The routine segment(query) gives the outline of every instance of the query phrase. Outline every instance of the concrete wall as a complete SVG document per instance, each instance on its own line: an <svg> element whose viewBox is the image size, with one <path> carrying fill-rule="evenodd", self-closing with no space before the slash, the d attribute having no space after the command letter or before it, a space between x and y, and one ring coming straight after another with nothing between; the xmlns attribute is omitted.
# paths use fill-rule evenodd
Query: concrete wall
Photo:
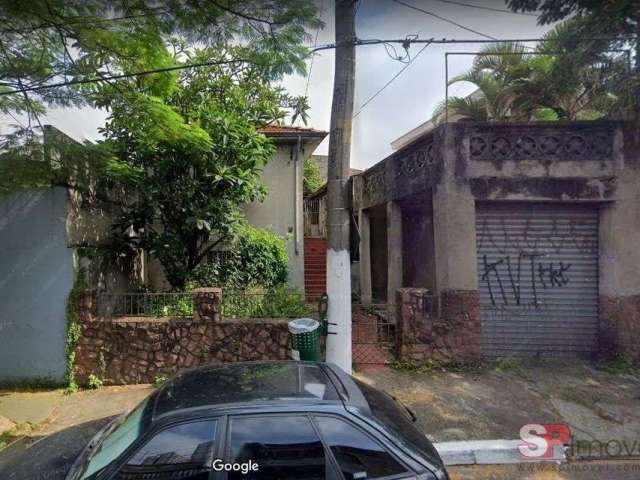
<svg viewBox="0 0 640 480"><path fill-rule="evenodd" d="M62 381L65 369L64 344L66 328L66 301L73 284L73 251L67 247L67 238L65 226L67 191L60 187L35 189L15 193L0 199L0 380L12 380L42 378Z"/></svg>
<svg viewBox="0 0 640 480"><path fill-rule="evenodd" d="M292 286L304 290L304 263L302 203L303 199L303 166L305 155L312 153L308 150L300 154L297 160L298 165L296 170L296 143L278 144L278 150L274 157L266 166L261 176L263 183L267 186L268 194L263 202L258 202L247 205L244 210L249 223L255 227L266 228L285 238L289 260L289 276L288 281Z"/></svg>

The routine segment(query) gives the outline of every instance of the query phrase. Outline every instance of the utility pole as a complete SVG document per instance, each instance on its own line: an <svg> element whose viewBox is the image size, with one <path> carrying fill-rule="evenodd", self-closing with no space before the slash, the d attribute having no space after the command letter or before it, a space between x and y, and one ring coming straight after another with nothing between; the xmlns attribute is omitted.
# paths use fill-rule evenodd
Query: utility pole
<svg viewBox="0 0 640 480"><path fill-rule="evenodd" d="M352 370L351 318L351 283L349 243L350 216L348 211L350 194L348 188L355 75L355 14L356 0L335 0L335 38L336 42L334 84L331 118L328 165L327 229L328 238L327 259L327 281L329 334L327 338L326 357L328 362L333 362L349 374Z"/></svg>

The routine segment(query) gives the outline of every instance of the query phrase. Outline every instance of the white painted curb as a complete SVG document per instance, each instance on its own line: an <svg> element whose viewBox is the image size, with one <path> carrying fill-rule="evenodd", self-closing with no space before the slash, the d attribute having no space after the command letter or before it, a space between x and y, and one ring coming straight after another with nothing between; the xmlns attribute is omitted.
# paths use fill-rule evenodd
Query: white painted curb
<svg viewBox="0 0 640 480"><path fill-rule="evenodd" d="M507 464L524 463L523 458L518 449L521 440L498 440L456 441L434 443L434 446L442 458L446 466L460 465L489 464ZM562 461L567 460L564 457Z"/></svg>

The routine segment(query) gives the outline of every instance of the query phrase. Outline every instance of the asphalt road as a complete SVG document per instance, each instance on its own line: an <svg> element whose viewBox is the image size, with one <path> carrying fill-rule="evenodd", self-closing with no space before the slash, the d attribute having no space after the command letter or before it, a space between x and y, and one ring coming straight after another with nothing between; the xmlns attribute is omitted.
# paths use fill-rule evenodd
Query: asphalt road
<svg viewBox="0 0 640 480"><path fill-rule="evenodd" d="M63 480L75 459L89 441L113 416L102 419L88 422L65 429L44 437L22 439L1 452L0 457L0 480Z"/></svg>

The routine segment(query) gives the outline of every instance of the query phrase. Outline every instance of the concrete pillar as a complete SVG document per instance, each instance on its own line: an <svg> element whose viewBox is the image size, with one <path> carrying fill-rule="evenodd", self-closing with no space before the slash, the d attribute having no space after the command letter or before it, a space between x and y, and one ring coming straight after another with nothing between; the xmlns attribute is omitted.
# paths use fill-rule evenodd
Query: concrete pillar
<svg viewBox="0 0 640 480"><path fill-rule="evenodd" d="M637 152L640 145L631 129L624 132L618 131L614 148L614 163L617 180L614 197L615 201L600 207L599 238L599 271L600 317L601 321L599 339L601 353L605 355L623 353L636 360L640 360L640 250L638 246L640 231L640 156Z"/></svg>
<svg viewBox="0 0 640 480"><path fill-rule="evenodd" d="M466 185L440 185L434 190L433 201L433 220L435 251L436 288L439 294L448 290L477 290L476 241L475 216L475 202L471 193Z"/></svg>
<svg viewBox="0 0 640 480"><path fill-rule="evenodd" d="M210 288L198 288L193 290L193 320L196 322L219 322L221 319L221 313L222 290L219 288L212 287Z"/></svg>
<svg viewBox="0 0 640 480"><path fill-rule="evenodd" d="M371 257L370 234L371 234L369 214L364 210L360 208L358 216L359 242L360 296L362 304L370 304L372 300L371 265Z"/></svg>
<svg viewBox="0 0 640 480"><path fill-rule="evenodd" d="M392 201L387 203L387 298L387 303L394 304L396 297L396 291L402 287L403 273L403 257L402 224L402 214L400 206L395 202Z"/></svg>

